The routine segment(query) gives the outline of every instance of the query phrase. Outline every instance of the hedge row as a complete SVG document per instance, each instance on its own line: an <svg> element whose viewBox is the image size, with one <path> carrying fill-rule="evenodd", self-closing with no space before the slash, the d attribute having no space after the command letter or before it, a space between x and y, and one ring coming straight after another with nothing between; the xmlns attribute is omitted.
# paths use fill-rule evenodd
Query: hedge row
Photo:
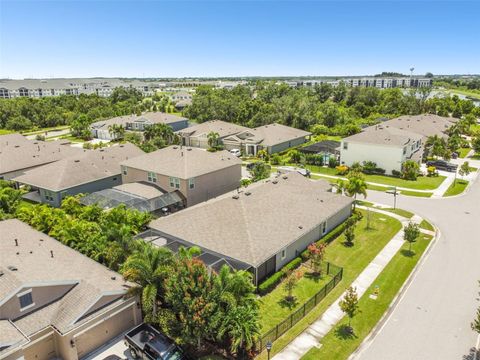
<svg viewBox="0 0 480 360"><path fill-rule="evenodd" d="M288 272L297 268L301 265L302 259L300 256L295 258L290 262L284 266L281 270L275 273L269 277L258 286L258 291L260 295L264 295L272 290L280 283L282 279Z"/></svg>

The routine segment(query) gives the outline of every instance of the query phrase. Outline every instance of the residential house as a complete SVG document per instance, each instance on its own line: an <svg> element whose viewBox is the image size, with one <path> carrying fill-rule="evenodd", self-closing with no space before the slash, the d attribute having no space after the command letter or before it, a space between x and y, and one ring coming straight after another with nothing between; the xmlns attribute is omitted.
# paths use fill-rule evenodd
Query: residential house
<svg viewBox="0 0 480 360"><path fill-rule="evenodd" d="M200 258L217 270L216 262L238 268L249 269L253 274L255 283L259 284L262 280L281 268L307 248L309 244L320 239L350 216L351 210L352 198L334 194L328 191L331 187L326 181L308 179L297 173L282 174L274 179L254 184L248 187L202 203L172 215L156 219L149 224L150 230L143 238L158 246L166 246L172 250L181 246L198 246L206 255Z"/></svg>
<svg viewBox="0 0 480 360"><path fill-rule="evenodd" d="M277 153L302 144L306 142L311 133L306 131L287 126L280 124L275 123L266 125L251 129L248 129L236 134L230 135L223 139L223 143L226 149L231 149L236 148L242 150L245 154L254 156L261 150L265 150L270 154Z"/></svg>
<svg viewBox="0 0 480 360"><path fill-rule="evenodd" d="M223 194L239 187L241 178L241 160L226 151L209 152L203 149L181 146L171 146L122 162L122 180L123 184L135 182L146 182L155 184L165 192L178 191L185 200L185 206L191 206Z"/></svg>
<svg viewBox="0 0 480 360"><path fill-rule="evenodd" d="M144 152L131 143L124 144L93 150L82 150L82 153L62 160L33 169L13 179L17 183L30 186L32 191L24 196L30 200L49 204L55 207L59 207L63 198L81 193L88 193L120 185L122 181L120 163L124 161L144 154Z"/></svg>
<svg viewBox="0 0 480 360"><path fill-rule="evenodd" d="M376 163L379 168L385 169L387 174L391 174L392 171L401 171L403 161L412 160L421 163L424 153L424 145L428 136L437 135L441 137L447 137L446 131L459 119L442 117L437 115L427 114L428 115L403 116L382 122L381 124L374 125L366 128L360 133L344 138L341 145L341 163L350 166L355 162L372 161Z"/></svg>
<svg viewBox="0 0 480 360"><path fill-rule="evenodd" d="M83 149L72 147L68 141L59 140L57 141L51 141L29 140L20 134L14 133L0 136L0 179L9 180L23 174L27 171L46 164L52 163L77 154L83 153Z"/></svg>
<svg viewBox="0 0 480 360"><path fill-rule="evenodd" d="M304 147L299 147L299 151L305 154L309 154L322 155L324 163L328 163L330 158L334 158L335 160L339 159L340 155L340 150L341 142L332 140L323 140Z"/></svg>
<svg viewBox="0 0 480 360"><path fill-rule="evenodd" d="M368 128L357 134L344 138L341 143L341 164L350 166L357 162L361 164L364 161L371 161L376 163L378 168L384 169L387 174L392 174L392 171L401 171L403 163L408 160L412 160L420 163L422 158L422 136L418 134L395 128L385 126L382 124Z"/></svg>
<svg viewBox="0 0 480 360"><path fill-rule="evenodd" d="M98 121L92 124L91 127L92 136L95 138L107 140L115 140L115 135L110 130L112 125L117 125L121 126L128 131L138 131L142 132L149 126L155 124L162 123L170 126L174 132L186 128L188 125L188 119L171 114L159 112L148 112L139 116L135 115L131 115L121 116L105 120Z"/></svg>
<svg viewBox="0 0 480 360"><path fill-rule="evenodd" d="M208 142L208 134L212 132L218 134L218 140L219 144L223 144L223 141L226 137L248 130L246 127L219 120L212 120L198 124L197 124L177 132L182 138L182 144L187 146L203 148L205 149L209 147Z"/></svg>
<svg viewBox="0 0 480 360"><path fill-rule="evenodd" d="M43 360L52 359L77 360L85 356L131 327L141 323L142 317L138 298L127 296L127 292L134 284L125 282L120 274L116 273L43 233L16 219L0 221L0 315L0 360Z"/></svg>
<svg viewBox="0 0 480 360"><path fill-rule="evenodd" d="M170 97L173 102L184 101L191 101L192 99L192 94L188 92L184 91L179 91L181 92L177 92L171 95Z"/></svg>

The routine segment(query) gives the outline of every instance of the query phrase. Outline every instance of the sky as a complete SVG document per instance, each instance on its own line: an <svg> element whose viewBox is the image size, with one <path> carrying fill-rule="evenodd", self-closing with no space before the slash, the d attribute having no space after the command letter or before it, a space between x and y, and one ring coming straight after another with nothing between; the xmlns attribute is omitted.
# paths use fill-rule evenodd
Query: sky
<svg viewBox="0 0 480 360"><path fill-rule="evenodd" d="M215 77L238 76L312 76L371 75L385 71L408 73L411 66L415 67L415 74L480 73L480 1L376 1L372 2L312 1L95 1L44 1L0 0L0 78L93 77Z"/></svg>

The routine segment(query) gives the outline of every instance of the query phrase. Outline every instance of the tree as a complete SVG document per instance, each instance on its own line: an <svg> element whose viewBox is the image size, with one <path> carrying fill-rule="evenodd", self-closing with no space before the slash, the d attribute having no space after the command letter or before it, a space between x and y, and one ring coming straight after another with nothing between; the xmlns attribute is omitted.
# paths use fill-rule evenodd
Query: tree
<svg viewBox="0 0 480 360"><path fill-rule="evenodd" d="M249 170L252 176L252 181L256 182L257 181L268 178L270 175L270 171L271 169L269 165L262 161L258 161L253 164L253 165Z"/></svg>
<svg viewBox="0 0 480 360"><path fill-rule="evenodd" d="M139 285L131 289L132 293L141 295L142 302L146 322L152 322L156 318L158 305L157 298L163 299L165 295L165 290L164 281L168 278L173 260L173 255L169 250L163 247L155 247L142 241L136 243L136 249L133 254L128 257L122 268L122 273L125 279Z"/></svg>
<svg viewBox="0 0 480 360"><path fill-rule="evenodd" d="M109 133L113 139L118 140L120 140L124 138L125 133L125 129L122 125L118 124L111 124L108 129Z"/></svg>
<svg viewBox="0 0 480 360"><path fill-rule="evenodd" d="M210 149L216 149L218 145L219 138L219 134L216 132L212 131L207 134L207 139L208 145Z"/></svg>
<svg viewBox="0 0 480 360"><path fill-rule="evenodd" d="M471 173L469 163L468 161L465 161L460 167L458 172L460 176L467 176Z"/></svg>
<svg viewBox="0 0 480 360"><path fill-rule="evenodd" d="M353 208L355 211L356 207L356 203L357 195L362 194L366 199L367 195L367 185L365 181L362 177L356 175L348 178L348 182L346 185L346 189L348 196L353 197L354 197L354 206Z"/></svg>
<svg viewBox="0 0 480 360"><path fill-rule="evenodd" d="M402 165L402 176L404 179L409 180L415 181L419 175L420 173L420 167L418 163L412 160L406 160Z"/></svg>
<svg viewBox="0 0 480 360"><path fill-rule="evenodd" d="M73 136L81 138L87 140L91 138L90 124L90 120L87 116L82 114L77 117L71 124L71 131Z"/></svg>
<svg viewBox="0 0 480 360"><path fill-rule="evenodd" d="M408 242L409 244L409 250L410 254L412 252L411 247L413 243L417 241L417 240L420 235L420 229L418 224L411 222L409 222L404 228L404 240Z"/></svg>
<svg viewBox="0 0 480 360"><path fill-rule="evenodd" d="M480 153L480 135L477 135L477 136L473 138L471 144L472 142L472 147L475 151L476 153Z"/></svg>
<svg viewBox="0 0 480 360"><path fill-rule="evenodd" d="M294 298L293 293L293 291L298 284L298 280L299 281L301 277L301 273L297 271L289 271L286 276L285 280L284 281L284 289L287 293L286 300L288 302L293 302Z"/></svg>
<svg viewBox="0 0 480 360"><path fill-rule="evenodd" d="M312 243L307 248L309 253L312 266L312 267L314 271L314 275L319 276L321 275L321 267L323 259L325 255L326 249L326 244L322 243Z"/></svg>
<svg viewBox="0 0 480 360"><path fill-rule="evenodd" d="M347 246L352 246L354 245L355 233L355 226L356 222L355 221L353 222L347 222L347 225L345 231L345 238Z"/></svg>
<svg viewBox="0 0 480 360"><path fill-rule="evenodd" d="M471 325L472 330L480 334L480 307L478 307L476 312L476 316L472 322ZM480 285L480 280L479 283ZM479 294L480 296L480 291Z"/></svg>
<svg viewBox="0 0 480 360"><path fill-rule="evenodd" d="M358 303L358 296L355 288L351 286L346 290L345 295L339 303L340 309L348 316L349 320L348 326L350 330L352 330L351 321L360 311Z"/></svg>

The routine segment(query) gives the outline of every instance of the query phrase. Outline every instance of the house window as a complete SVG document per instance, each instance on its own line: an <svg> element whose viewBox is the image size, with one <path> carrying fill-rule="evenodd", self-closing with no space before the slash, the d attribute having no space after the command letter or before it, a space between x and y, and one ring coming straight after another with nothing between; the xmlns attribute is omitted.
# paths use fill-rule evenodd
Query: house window
<svg viewBox="0 0 480 360"><path fill-rule="evenodd" d="M322 235L325 235L327 231L327 223L326 221L321 224L321 229Z"/></svg>
<svg viewBox="0 0 480 360"><path fill-rule="evenodd" d="M123 175L127 175L127 167L126 166L122 166L122 171Z"/></svg>
<svg viewBox="0 0 480 360"><path fill-rule="evenodd" d="M286 258L286 249L283 249L281 253L281 258L282 260Z"/></svg>
<svg viewBox="0 0 480 360"><path fill-rule="evenodd" d="M149 182L157 182L157 178L156 173L150 172L148 172L147 178Z"/></svg>
<svg viewBox="0 0 480 360"><path fill-rule="evenodd" d="M170 178L170 187L178 189L180 188L180 180L179 178L171 177Z"/></svg>
<svg viewBox="0 0 480 360"><path fill-rule="evenodd" d="M407 149L405 146L403 149L403 153L405 156Z"/></svg>
<svg viewBox="0 0 480 360"><path fill-rule="evenodd" d="M48 190L44 190L45 198L48 201L53 202L54 198L53 197L54 193L53 192Z"/></svg>
<svg viewBox="0 0 480 360"><path fill-rule="evenodd" d="M348 142L344 142L343 144L343 148L344 150L348 150Z"/></svg>
<svg viewBox="0 0 480 360"><path fill-rule="evenodd" d="M27 293L23 293L19 296L18 297L20 304L20 309L22 310L26 310L26 309L35 305L33 302L32 293L30 289Z"/></svg>
<svg viewBox="0 0 480 360"><path fill-rule="evenodd" d="M196 179L192 178L188 180L189 189L194 189L195 185L195 180Z"/></svg>

